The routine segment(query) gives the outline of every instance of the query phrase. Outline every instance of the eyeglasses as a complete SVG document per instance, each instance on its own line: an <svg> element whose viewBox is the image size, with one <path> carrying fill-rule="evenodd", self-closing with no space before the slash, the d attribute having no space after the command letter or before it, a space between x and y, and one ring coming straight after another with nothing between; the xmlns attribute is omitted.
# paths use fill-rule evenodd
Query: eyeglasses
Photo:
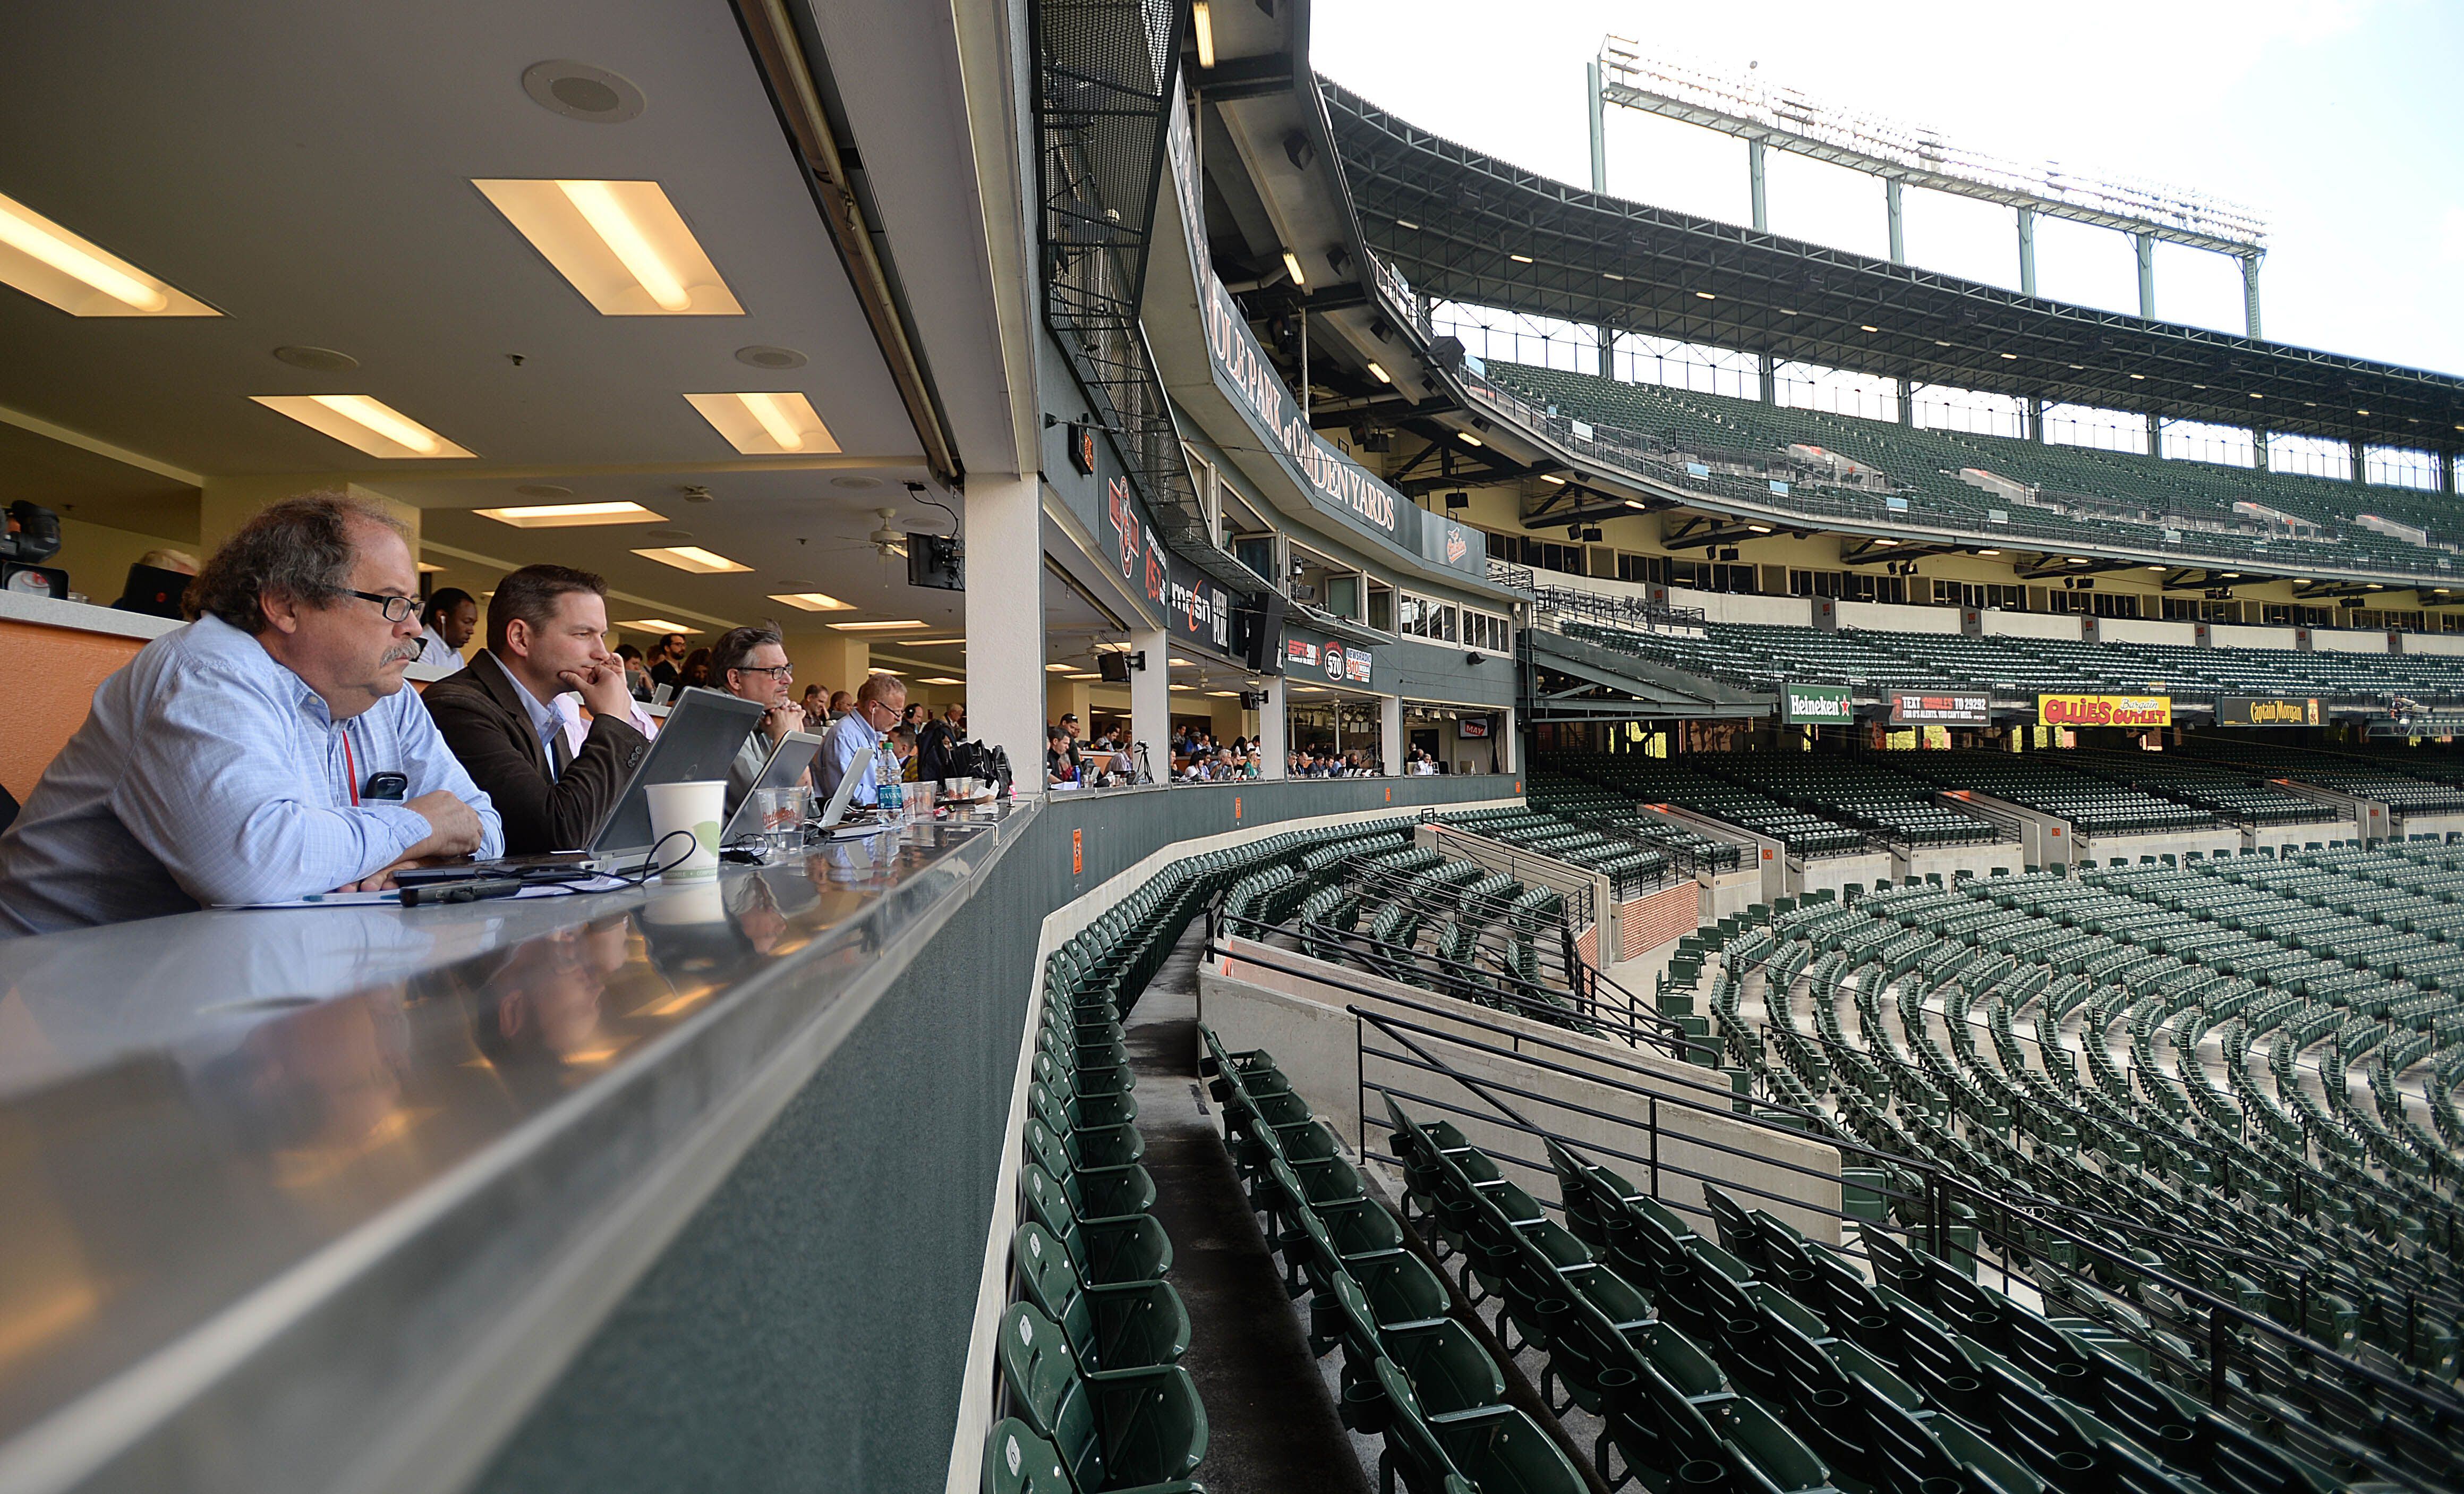
<svg viewBox="0 0 2464 1494"><path fill-rule="evenodd" d="M794 673L793 664L783 664L777 666L756 666L742 665L735 666L737 672L746 674L759 673L772 675L781 683L792 680Z"/></svg>
<svg viewBox="0 0 2464 1494"><path fill-rule="evenodd" d="M410 618L418 607L418 599L413 597L349 591L345 594L379 605L387 623L397 625Z"/></svg>

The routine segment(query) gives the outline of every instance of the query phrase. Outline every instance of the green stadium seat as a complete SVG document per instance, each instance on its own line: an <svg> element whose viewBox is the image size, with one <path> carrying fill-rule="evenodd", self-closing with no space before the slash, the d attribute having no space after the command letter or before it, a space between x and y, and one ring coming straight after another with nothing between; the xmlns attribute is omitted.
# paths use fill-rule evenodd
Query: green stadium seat
<svg viewBox="0 0 2464 1494"><path fill-rule="evenodd" d="M1177 1366L1088 1373L1075 1360L1060 1328L1030 1304L1014 1303L1002 1317L999 1358L1011 1401L1029 1430L1051 1444L1079 1494L1140 1494L1179 1484L1202 1462L1208 1439L1207 1419L1188 1372Z"/></svg>

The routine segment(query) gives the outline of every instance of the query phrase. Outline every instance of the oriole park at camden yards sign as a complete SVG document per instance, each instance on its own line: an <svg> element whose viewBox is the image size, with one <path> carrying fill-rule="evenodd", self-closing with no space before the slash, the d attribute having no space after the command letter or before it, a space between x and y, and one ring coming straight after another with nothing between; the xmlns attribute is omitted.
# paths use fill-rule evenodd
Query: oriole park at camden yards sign
<svg viewBox="0 0 2464 1494"><path fill-rule="evenodd" d="M1221 282L1210 279L1204 321L1210 357L1259 424L1272 435L1316 499L1355 517L1390 539L1397 538L1398 492L1342 456L1312 430L1249 330L1243 314Z"/></svg>
<svg viewBox="0 0 2464 1494"><path fill-rule="evenodd" d="M2039 694L2038 718L2040 725L2066 726L2111 726L2133 727L2165 726L2172 725L2170 698L2165 695L2128 696L2120 695Z"/></svg>

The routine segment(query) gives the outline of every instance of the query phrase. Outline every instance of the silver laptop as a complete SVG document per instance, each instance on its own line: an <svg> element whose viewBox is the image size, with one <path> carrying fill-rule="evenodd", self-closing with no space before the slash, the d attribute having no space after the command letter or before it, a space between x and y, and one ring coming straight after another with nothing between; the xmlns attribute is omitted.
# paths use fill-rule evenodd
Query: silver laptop
<svg viewBox="0 0 2464 1494"><path fill-rule="evenodd" d="M662 682L655 684L648 703L652 706L663 706L668 703L675 688L671 684Z"/></svg>
<svg viewBox="0 0 2464 1494"><path fill-rule="evenodd" d="M586 847L593 857L625 857L649 850L652 842L647 787L658 784L725 779L738 750L765 712L760 705L721 691L691 686L682 691L609 814Z"/></svg>
<svg viewBox="0 0 2464 1494"><path fill-rule="evenodd" d="M779 740L762 770L722 831L722 846L762 832L757 797L761 790L793 787L810 769L825 740L818 735L791 731Z"/></svg>

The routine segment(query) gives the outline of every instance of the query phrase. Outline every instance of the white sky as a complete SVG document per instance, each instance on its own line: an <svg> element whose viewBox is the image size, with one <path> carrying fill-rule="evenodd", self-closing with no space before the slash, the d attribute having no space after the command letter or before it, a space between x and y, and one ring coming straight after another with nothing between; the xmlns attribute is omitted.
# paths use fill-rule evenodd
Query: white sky
<svg viewBox="0 0 2464 1494"><path fill-rule="evenodd" d="M1952 142L2020 162L2057 159L2074 172L2140 177L2256 208L2271 227L2261 279L2262 333L2270 340L2419 368L2464 373L2464 3L2451 0L2072 0L2058 7L1919 2L1856 6L1779 0L1720 5L1547 0L1312 0L1315 68L1416 123L1517 164L1589 185L1584 65L1609 32L1638 38L1643 50L1742 73L1754 61L1771 84L1936 129ZM1614 106L1608 112L1609 190L1621 196L1743 224L1750 219L1743 142ZM1881 182L1775 150L1769 158L1768 190L1772 230L1881 256L1888 250ZM2008 209L1910 190L1905 200L1907 254L1916 264L2016 288L2016 233ZM2039 295L2123 311L2137 310L2135 258L2123 234L2040 217L2036 236ZM2159 244L2155 277L2160 319L2242 331L2240 269L2227 257Z"/></svg>

